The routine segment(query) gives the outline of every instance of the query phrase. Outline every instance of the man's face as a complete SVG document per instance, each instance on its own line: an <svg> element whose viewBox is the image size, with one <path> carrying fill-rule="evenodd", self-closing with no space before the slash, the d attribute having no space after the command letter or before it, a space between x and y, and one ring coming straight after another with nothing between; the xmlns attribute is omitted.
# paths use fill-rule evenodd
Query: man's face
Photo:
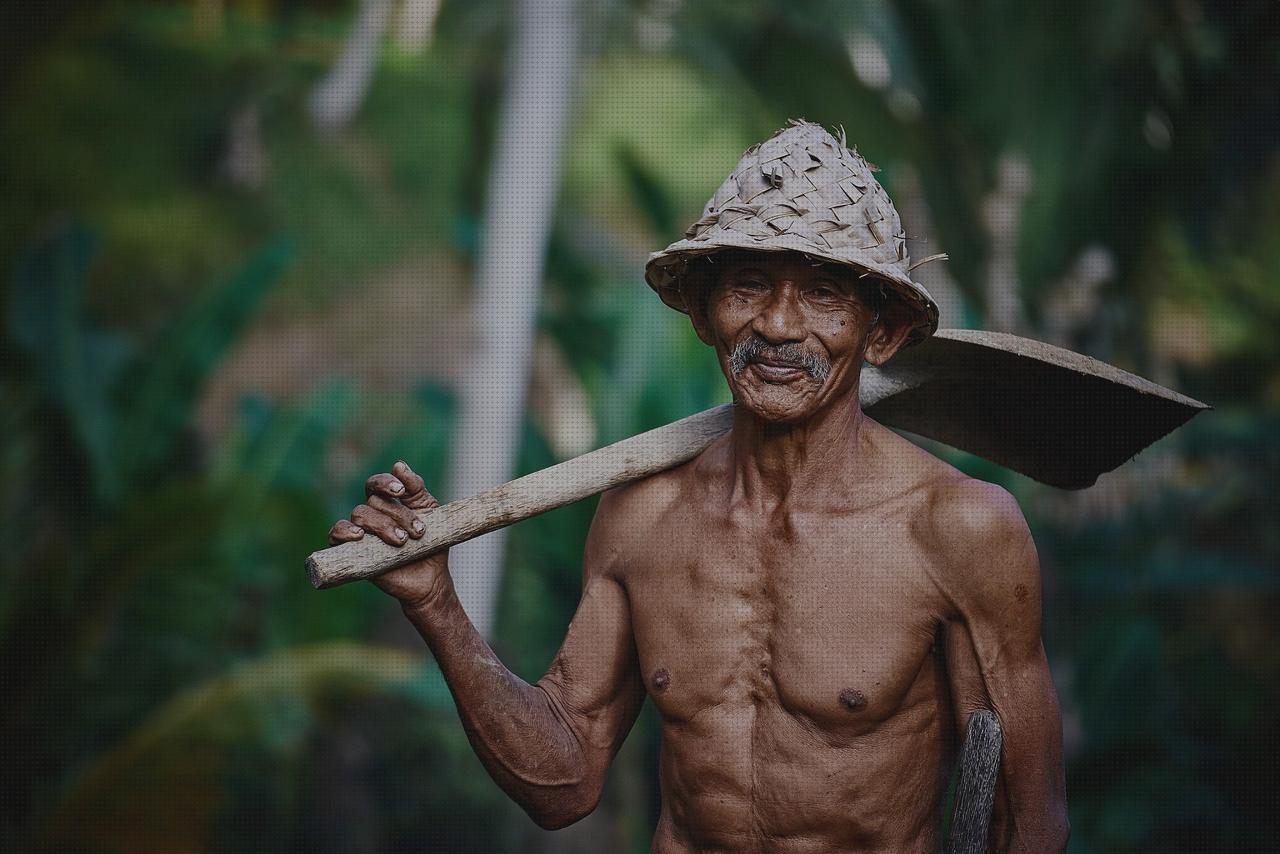
<svg viewBox="0 0 1280 854"><path fill-rule="evenodd" d="M852 271L831 265L820 266L796 253L726 253L718 262L704 305L694 307L691 316L700 337L715 348L736 401L767 421L800 422L855 387L864 357L878 363L888 359L905 338L910 327L899 316L886 325L866 298L867 290Z"/></svg>

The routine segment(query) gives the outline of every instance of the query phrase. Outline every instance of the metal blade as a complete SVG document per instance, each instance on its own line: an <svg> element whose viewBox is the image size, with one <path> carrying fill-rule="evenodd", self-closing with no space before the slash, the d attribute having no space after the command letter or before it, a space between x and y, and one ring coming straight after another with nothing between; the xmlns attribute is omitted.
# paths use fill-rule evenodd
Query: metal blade
<svg viewBox="0 0 1280 854"><path fill-rule="evenodd" d="M930 438L987 459L1055 487L1081 490L1210 406L1098 360L1045 343L1005 333L952 329L941 330L928 340L900 352L885 367L864 369L863 378L891 393L864 408L883 424Z"/></svg>

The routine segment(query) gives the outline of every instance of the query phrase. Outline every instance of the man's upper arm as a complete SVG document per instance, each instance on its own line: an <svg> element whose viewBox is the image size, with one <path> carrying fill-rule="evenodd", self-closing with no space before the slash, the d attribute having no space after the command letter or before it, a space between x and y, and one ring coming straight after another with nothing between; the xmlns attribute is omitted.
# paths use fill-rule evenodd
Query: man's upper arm
<svg viewBox="0 0 1280 854"><path fill-rule="evenodd" d="M1056 694L1041 640L1041 585L1038 559L1030 533L1015 500L1000 487L968 480L954 487L937 508L938 527L949 567L948 592L967 631L984 693L1000 720L1004 735L1003 780L1010 807L1014 850L1051 851L1066 843L1066 820L1061 721Z"/></svg>
<svg viewBox="0 0 1280 854"><path fill-rule="evenodd" d="M584 576L582 596L563 643L547 674L538 682L578 741L590 769L603 779L604 772L638 715L645 693L635 649L628 598L619 578L623 548L619 542L620 500L616 491L605 494L601 500L584 551Z"/></svg>

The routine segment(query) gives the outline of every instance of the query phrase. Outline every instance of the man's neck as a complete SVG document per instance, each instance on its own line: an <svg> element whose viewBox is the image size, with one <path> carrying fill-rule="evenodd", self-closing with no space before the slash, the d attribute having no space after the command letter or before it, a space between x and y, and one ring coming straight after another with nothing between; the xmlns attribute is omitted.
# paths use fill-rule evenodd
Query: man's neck
<svg viewBox="0 0 1280 854"><path fill-rule="evenodd" d="M864 428L866 421L859 404L857 386L851 391L802 422L779 424L763 420L742 406L736 407L730 446L734 480L733 499L770 509L802 497L802 493L815 489L819 495L847 491L855 478L850 475L862 467Z"/></svg>

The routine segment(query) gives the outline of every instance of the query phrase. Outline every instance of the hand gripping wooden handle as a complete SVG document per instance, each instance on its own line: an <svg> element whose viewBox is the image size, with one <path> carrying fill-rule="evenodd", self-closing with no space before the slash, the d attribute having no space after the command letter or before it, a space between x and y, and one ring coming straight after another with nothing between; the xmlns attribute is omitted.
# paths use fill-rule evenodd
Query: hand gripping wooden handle
<svg viewBox="0 0 1280 854"><path fill-rule="evenodd" d="M389 546L372 536L318 551L309 556L305 564L313 587L321 589L372 577L474 537L672 467L692 458L731 428L732 405L719 406L522 477L469 498L458 500L418 514L426 530L422 538L400 547Z"/></svg>

